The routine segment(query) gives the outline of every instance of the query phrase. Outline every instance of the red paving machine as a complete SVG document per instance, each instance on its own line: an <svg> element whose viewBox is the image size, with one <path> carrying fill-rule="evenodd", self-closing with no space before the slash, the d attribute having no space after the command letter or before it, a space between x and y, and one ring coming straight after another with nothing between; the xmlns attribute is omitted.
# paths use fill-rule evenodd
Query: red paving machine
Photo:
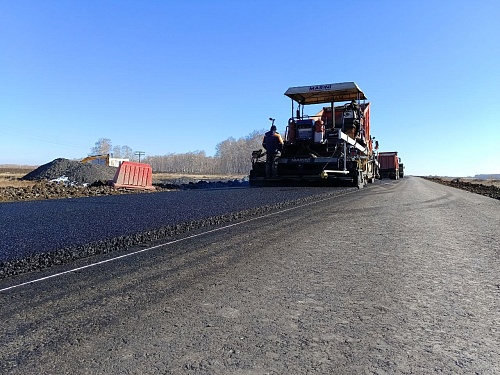
<svg viewBox="0 0 500 375"><path fill-rule="evenodd" d="M289 181L329 182L336 181L343 181L360 188L373 181L378 175L378 162L376 156L378 144L370 134L370 104L361 89L353 82L347 82L312 86L291 87L284 93L292 100L292 114L286 127L283 149L277 161L277 177L266 177L265 163L266 155L262 150L254 151L252 155L252 168L249 176L251 185L269 185ZM306 114L304 110L316 107L316 114ZM330 105L317 107L326 104Z"/></svg>

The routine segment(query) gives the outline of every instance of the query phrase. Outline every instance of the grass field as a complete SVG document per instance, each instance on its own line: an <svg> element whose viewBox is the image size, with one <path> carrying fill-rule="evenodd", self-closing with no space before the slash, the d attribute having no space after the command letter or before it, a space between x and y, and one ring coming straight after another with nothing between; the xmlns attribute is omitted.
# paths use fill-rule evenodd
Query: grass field
<svg viewBox="0 0 500 375"><path fill-rule="evenodd" d="M25 167L27 168L19 167L0 167L0 187L24 187L31 186L35 183L32 181L24 181L20 180L20 179L35 168L31 167Z"/></svg>

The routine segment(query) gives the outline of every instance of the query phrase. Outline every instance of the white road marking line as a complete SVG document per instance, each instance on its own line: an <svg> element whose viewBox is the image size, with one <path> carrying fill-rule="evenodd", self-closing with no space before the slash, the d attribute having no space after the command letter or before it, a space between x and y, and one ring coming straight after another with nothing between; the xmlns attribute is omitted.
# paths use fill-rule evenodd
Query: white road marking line
<svg viewBox="0 0 500 375"><path fill-rule="evenodd" d="M72 269L62 272L25 282L1 289L0 292L6 291L30 284L41 282L49 279L54 278L96 266L145 252L194 238L207 234L219 231L236 226L260 219L276 215L285 212L318 203L344 195L352 192L353 191L349 191L327 197L319 200L288 208L242 221L237 223L230 224L223 227L213 229L186 237L157 245L105 260Z"/></svg>

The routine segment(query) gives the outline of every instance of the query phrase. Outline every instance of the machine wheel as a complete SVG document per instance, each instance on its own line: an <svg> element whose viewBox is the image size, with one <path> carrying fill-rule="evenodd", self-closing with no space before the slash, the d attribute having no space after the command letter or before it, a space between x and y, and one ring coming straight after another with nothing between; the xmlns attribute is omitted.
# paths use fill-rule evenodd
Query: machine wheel
<svg viewBox="0 0 500 375"><path fill-rule="evenodd" d="M353 180L353 185L358 187L358 189L362 189L366 184L366 182L362 171L358 171L357 174L357 175Z"/></svg>

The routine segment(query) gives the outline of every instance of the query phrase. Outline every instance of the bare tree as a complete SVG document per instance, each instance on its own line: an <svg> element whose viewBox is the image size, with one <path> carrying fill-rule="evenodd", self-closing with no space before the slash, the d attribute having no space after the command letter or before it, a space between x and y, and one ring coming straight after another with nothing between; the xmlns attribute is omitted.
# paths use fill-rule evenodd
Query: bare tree
<svg viewBox="0 0 500 375"><path fill-rule="evenodd" d="M251 167L251 155L252 151L260 149L262 146L262 138L265 131L254 131L248 135L237 140L231 137L216 146L216 157L218 160L220 172L230 174L243 174L248 172Z"/></svg>
<svg viewBox="0 0 500 375"><path fill-rule="evenodd" d="M118 145L113 147L113 157L117 158L121 158L121 146Z"/></svg>
<svg viewBox="0 0 500 375"><path fill-rule="evenodd" d="M95 145L92 149L91 147L91 151L90 155L100 155L109 154L111 150L112 146L111 144L111 140L106 138L100 138L95 144Z"/></svg>
<svg viewBox="0 0 500 375"><path fill-rule="evenodd" d="M126 159L127 158L131 160L135 160L135 157L133 149L127 145L123 146L117 145L113 147L110 139L106 138L100 138L91 149L90 155L103 155L112 153L114 158L122 158Z"/></svg>
<svg viewBox="0 0 500 375"><path fill-rule="evenodd" d="M130 147L126 145L121 147L121 154L120 152L121 158L127 158L130 160L135 160L135 157L134 152L131 147Z"/></svg>

